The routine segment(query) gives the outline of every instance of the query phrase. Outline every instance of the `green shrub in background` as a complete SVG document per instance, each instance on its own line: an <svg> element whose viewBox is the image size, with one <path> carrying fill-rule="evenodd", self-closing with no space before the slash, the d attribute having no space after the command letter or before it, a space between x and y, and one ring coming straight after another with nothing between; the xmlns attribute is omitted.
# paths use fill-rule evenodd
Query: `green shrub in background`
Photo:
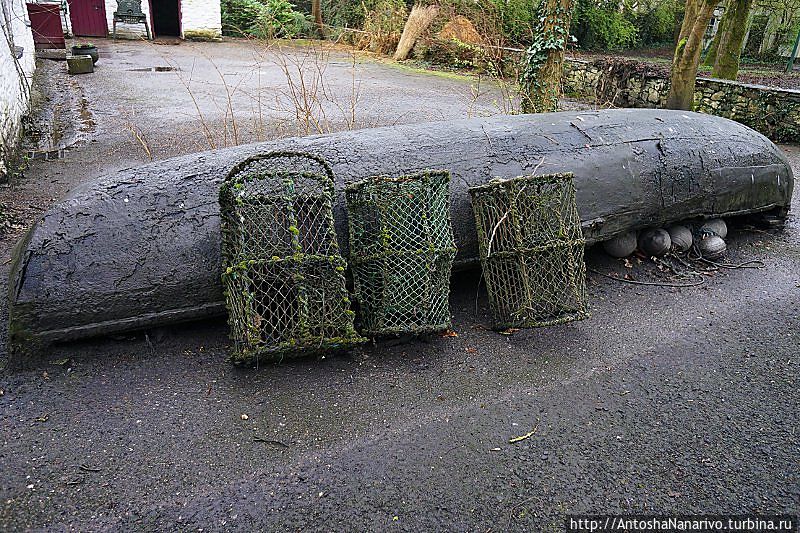
<svg viewBox="0 0 800 533"><path fill-rule="evenodd" d="M414 3L403 0L321 0L321 5L324 19L326 24L339 28L364 29L365 17L368 13L386 11L388 6L394 10L410 10Z"/></svg>
<svg viewBox="0 0 800 533"><path fill-rule="evenodd" d="M339 28L363 29L365 9L361 2L357 1L327 0L321 0L321 6L325 24ZM371 5L366 6L367 11L374 2L364 2Z"/></svg>
<svg viewBox="0 0 800 533"><path fill-rule="evenodd" d="M365 1L362 6L367 10L364 14L363 30L369 33L356 44L360 48L383 54L389 54L394 51L400 39L408 14L405 0L373 0L368 7Z"/></svg>
<svg viewBox="0 0 800 533"><path fill-rule="evenodd" d="M613 50L637 46L657 46L671 42L682 20L682 0L622 0L576 0L571 32L576 37L579 48L589 50ZM430 28L431 36L435 35L448 20L457 15L463 15L470 19L488 44L499 46L528 46L532 41L538 24L537 13L541 0L435 0L441 7L441 16ZM296 0L298 7L286 0L222 0L223 32L227 35L250 35L266 38L311 35L313 27L309 19L310 1ZM356 43L366 40L370 41L369 48L376 51L392 49L392 43L398 38L414 0L321 0L324 23L335 28L347 28L372 32L373 38L357 33L351 33L349 39ZM430 4L433 0L418 0Z"/></svg>
<svg viewBox="0 0 800 533"><path fill-rule="evenodd" d="M221 0L223 34L237 36L252 36L260 38L270 38L281 37L288 38L300 36L308 33L310 23L306 15L295 10L295 6L287 0Z"/></svg>
<svg viewBox="0 0 800 533"><path fill-rule="evenodd" d="M523 45L530 44L533 40L533 34L538 23L537 15L540 3L540 0L491 0L504 38L510 43Z"/></svg>
<svg viewBox="0 0 800 533"><path fill-rule="evenodd" d="M638 29L626 16L625 12L618 9L619 4L615 2L596 2L592 0L578 0L570 32L576 37L579 46L584 49L595 50L613 50L632 46L637 43Z"/></svg>
<svg viewBox="0 0 800 533"><path fill-rule="evenodd" d="M639 8L635 13L631 13L631 20L638 30L638 46L649 46L671 44L674 39L676 28L683 16L682 8L677 0L657 0L653 2L640 4ZM680 18L678 15L680 10Z"/></svg>

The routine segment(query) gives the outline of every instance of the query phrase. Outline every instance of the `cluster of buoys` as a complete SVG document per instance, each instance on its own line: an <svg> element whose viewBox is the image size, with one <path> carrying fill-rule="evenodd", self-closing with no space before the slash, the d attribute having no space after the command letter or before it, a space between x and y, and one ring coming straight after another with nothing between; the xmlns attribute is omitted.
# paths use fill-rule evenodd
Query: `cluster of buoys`
<svg viewBox="0 0 800 533"><path fill-rule="evenodd" d="M630 232L619 235L603 243L603 250L612 257L621 258L627 257L634 253L637 249L649 257L660 257L670 252L685 253L695 247L700 256L709 259L716 259L725 253L727 246L724 240L727 236L727 225L723 219L714 219L695 223L676 224L665 228L651 228L636 232Z"/></svg>

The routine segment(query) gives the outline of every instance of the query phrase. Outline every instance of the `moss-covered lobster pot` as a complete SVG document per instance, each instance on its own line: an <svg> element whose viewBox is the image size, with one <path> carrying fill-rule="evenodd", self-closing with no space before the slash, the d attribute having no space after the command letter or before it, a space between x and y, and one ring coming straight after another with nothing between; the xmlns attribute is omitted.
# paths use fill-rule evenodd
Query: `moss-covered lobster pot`
<svg viewBox="0 0 800 533"><path fill-rule="evenodd" d="M449 293L451 268L456 251L450 217L449 171L428 170L415 174L396 177L375 176L348 186L346 190L349 229L350 265L354 279L355 297L359 305L361 333L371 336L402 334L424 334L442 331L450 328Z"/></svg>
<svg viewBox="0 0 800 533"><path fill-rule="evenodd" d="M354 318L345 284L346 263L340 254L334 229L332 210L334 184L332 170L323 160L307 154L291 152L276 152L251 157L234 167L220 189L220 205L222 236L223 283L229 314L230 335L235 347L230 359L236 364L246 364L349 347L364 341L354 329Z"/></svg>
<svg viewBox="0 0 800 533"><path fill-rule="evenodd" d="M575 190L572 173L539 176L526 176L505 180L493 180L486 184L470 188L478 235L479 251L495 328L546 326L586 318L588 314L585 278L584 241L575 199Z"/></svg>

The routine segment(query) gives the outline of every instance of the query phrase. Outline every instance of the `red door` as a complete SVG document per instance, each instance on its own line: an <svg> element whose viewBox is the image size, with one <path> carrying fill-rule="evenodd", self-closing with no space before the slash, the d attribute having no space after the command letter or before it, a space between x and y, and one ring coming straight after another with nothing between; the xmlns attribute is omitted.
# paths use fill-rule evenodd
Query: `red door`
<svg viewBox="0 0 800 533"><path fill-rule="evenodd" d="M28 3L27 5L35 46L37 49L42 48L57 48L64 49L65 45L64 34L62 29L59 4L34 4Z"/></svg>
<svg viewBox="0 0 800 533"><path fill-rule="evenodd" d="M77 36L84 36L105 37L108 33L108 24L106 19L105 6L104 0L68 0L73 33Z"/></svg>

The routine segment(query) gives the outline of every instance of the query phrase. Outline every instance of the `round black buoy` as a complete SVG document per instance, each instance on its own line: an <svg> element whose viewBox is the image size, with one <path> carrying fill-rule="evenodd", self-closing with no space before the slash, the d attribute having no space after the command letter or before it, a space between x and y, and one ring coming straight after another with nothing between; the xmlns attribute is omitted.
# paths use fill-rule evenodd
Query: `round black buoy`
<svg viewBox="0 0 800 533"><path fill-rule="evenodd" d="M646 229L639 235L638 242L638 246L640 250L648 256L661 256L670 251L672 245L670 235L667 231L661 228Z"/></svg>
<svg viewBox="0 0 800 533"><path fill-rule="evenodd" d="M671 241L672 249L678 252L685 252L689 250L693 243L693 237L690 229L683 225L674 225L667 228Z"/></svg>
<svg viewBox="0 0 800 533"><path fill-rule="evenodd" d="M637 244L636 232L629 232L617 236L607 241L603 242L603 248L608 255L617 258L621 258L629 256L636 250Z"/></svg>
<svg viewBox="0 0 800 533"><path fill-rule="evenodd" d="M700 229L700 232L705 235L709 234L713 234L718 236L723 239L727 238L728 230L727 225L723 219L713 219L707 221L703 223Z"/></svg>
<svg viewBox="0 0 800 533"><path fill-rule="evenodd" d="M703 258L710 259L715 259L721 257L726 252L727 246L723 238L718 235L710 235L700 240L698 244L698 248Z"/></svg>

